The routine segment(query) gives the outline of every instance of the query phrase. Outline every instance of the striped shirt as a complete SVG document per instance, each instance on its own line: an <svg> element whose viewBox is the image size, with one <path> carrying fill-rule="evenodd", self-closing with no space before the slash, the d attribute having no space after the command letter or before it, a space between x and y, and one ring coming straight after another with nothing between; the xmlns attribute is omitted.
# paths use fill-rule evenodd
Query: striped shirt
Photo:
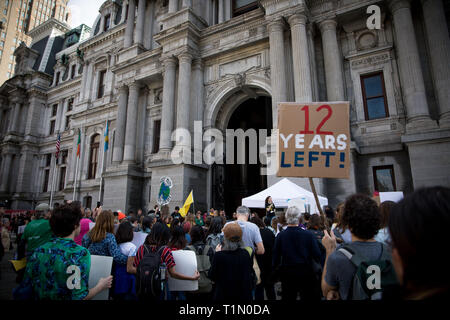
<svg viewBox="0 0 450 320"><path fill-rule="evenodd" d="M172 254L172 250L169 247L165 247L162 251L161 258L161 263L165 263L168 271L170 269L176 265ZM134 264L137 268L144 255L144 245L141 245L137 251L136 255L134 259ZM158 248L155 246L147 246L147 248L151 248L153 252L157 251Z"/></svg>

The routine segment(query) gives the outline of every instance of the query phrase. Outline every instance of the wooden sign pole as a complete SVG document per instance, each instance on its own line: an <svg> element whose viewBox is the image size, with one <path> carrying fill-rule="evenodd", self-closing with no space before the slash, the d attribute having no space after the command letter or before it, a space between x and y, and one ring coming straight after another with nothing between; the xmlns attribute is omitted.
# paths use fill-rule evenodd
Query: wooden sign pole
<svg viewBox="0 0 450 320"><path fill-rule="evenodd" d="M317 206L321 216L325 215L324 214L321 207L317 193L315 187L313 180L314 179L310 177L308 178L310 183L310 184L312 192L313 192L316 203Z"/></svg>

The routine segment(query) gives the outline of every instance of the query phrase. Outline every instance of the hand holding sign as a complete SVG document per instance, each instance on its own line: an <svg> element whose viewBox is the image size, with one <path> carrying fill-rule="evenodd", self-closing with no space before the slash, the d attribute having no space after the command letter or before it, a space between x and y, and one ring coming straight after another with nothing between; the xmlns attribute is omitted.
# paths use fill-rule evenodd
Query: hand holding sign
<svg viewBox="0 0 450 320"><path fill-rule="evenodd" d="M349 111L349 102L327 102L325 103L310 103L306 104L290 103L283 103L279 104L278 126L279 130L279 165L277 176L298 177L333 178L349 178L350 168L349 156L350 146Z"/></svg>

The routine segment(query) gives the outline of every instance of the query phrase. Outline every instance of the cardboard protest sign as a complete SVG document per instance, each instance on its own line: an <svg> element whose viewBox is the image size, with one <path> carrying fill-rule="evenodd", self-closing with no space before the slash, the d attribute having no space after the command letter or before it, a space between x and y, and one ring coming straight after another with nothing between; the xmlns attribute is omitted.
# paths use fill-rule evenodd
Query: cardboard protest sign
<svg viewBox="0 0 450 320"><path fill-rule="evenodd" d="M91 255L91 265L89 275L89 288L91 289L95 287L100 279L101 278L105 278L111 275L111 271L113 259L112 257L106 256ZM109 290L104 290L95 296L94 296L92 300L108 300Z"/></svg>
<svg viewBox="0 0 450 320"><path fill-rule="evenodd" d="M349 102L315 102L313 103L280 103L278 107L278 124L279 134L278 149L279 155L277 176L282 177L349 178L350 170L350 143Z"/></svg>
<svg viewBox="0 0 450 320"><path fill-rule="evenodd" d="M197 263L196 256L194 251L186 250L178 250L172 252L176 265L176 272L189 276L194 276L194 274L197 269ZM175 279L168 276L168 286L171 291L194 291L198 290L198 281L182 280Z"/></svg>
<svg viewBox="0 0 450 320"><path fill-rule="evenodd" d="M144 243L146 238L148 234L143 232L133 232L133 238L132 243L138 248Z"/></svg>

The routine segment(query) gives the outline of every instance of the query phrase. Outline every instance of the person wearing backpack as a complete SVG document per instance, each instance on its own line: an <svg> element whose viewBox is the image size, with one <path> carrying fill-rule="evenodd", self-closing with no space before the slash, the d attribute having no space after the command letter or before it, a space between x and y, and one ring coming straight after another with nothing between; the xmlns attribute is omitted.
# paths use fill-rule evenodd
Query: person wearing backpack
<svg viewBox="0 0 450 320"><path fill-rule="evenodd" d="M224 240L223 245L219 245L216 250L208 276L214 283L214 289L212 295L213 302L249 302L253 300L253 292L255 284L255 279L253 267L253 261L252 256L253 250L246 247L243 241L243 233L242 229L238 223L229 223L223 228Z"/></svg>
<svg viewBox="0 0 450 320"><path fill-rule="evenodd" d="M221 234L223 226L223 222L221 218L219 217L215 217L211 219L211 224L206 234L206 241L205 239L206 244L210 246L215 249L217 246L221 241Z"/></svg>
<svg viewBox="0 0 450 320"><path fill-rule="evenodd" d="M358 194L348 197L345 203L342 219L351 232L352 242L336 248L336 237L332 231L330 235L326 230L322 243L326 250L326 259L322 279L322 287L323 297L346 300L376 300L381 298L384 287L394 285L396 281L396 275L391 260L391 252L387 246L374 240L380 225L380 215L377 203L367 195Z"/></svg>
<svg viewBox="0 0 450 320"><path fill-rule="evenodd" d="M192 292L186 292L186 296L188 301L200 302L204 303L211 300L211 293L213 286L211 279L209 279L208 275L212 262L215 253L215 249L211 246L207 245L204 241L205 235L202 226L196 225L192 227L190 232L191 240L191 244L184 249L187 250L191 250L195 252L197 260L197 268L200 274L198 282L199 290Z"/></svg>
<svg viewBox="0 0 450 320"><path fill-rule="evenodd" d="M158 222L153 225L151 232L146 238L145 243L138 248L135 258L134 264L137 269L136 280L136 292L139 300L149 300L156 301L166 299L166 295L168 290L166 282L168 272L172 278L183 280L197 280L201 277L197 270L193 276L186 276L176 271L176 264L173 257L171 249L167 246L171 236L169 228L163 223Z"/></svg>

